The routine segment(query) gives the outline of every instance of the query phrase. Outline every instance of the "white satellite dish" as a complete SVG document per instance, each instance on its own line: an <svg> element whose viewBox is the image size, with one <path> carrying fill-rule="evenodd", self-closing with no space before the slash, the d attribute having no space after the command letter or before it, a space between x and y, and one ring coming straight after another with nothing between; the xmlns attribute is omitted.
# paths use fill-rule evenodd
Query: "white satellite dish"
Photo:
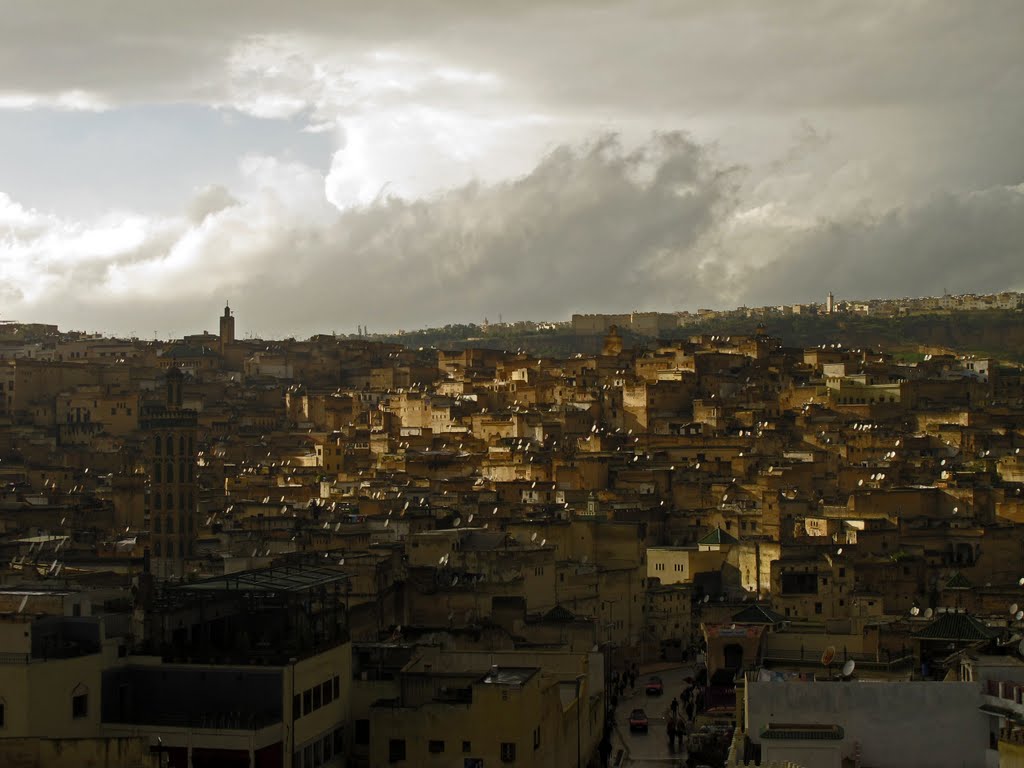
<svg viewBox="0 0 1024 768"><path fill-rule="evenodd" d="M535 542L537 538L537 532L532 532L530 538L531 542Z"/></svg>
<svg viewBox="0 0 1024 768"><path fill-rule="evenodd" d="M934 614L933 609L929 607L929 608L925 609L924 613L924 617L929 620Z"/></svg>
<svg viewBox="0 0 1024 768"><path fill-rule="evenodd" d="M1024 639L1022 639L1018 645L1018 653L1024 656Z"/></svg>
<svg viewBox="0 0 1024 768"><path fill-rule="evenodd" d="M546 544L546 538L545 538L541 540L540 545L542 547L544 547Z"/></svg>
<svg viewBox="0 0 1024 768"><path fill-rule="evenodd" d="M1024 617L1024 611L1019 610L1015 613L1014 617L1016 621L1021 621Z"/></svg>
<svg viewBox="0 0 1024 768"><path fill-rule="evenodd" d="M913 606L910 610L910 614L915 617L919 615L920 611L920 610L917 606Z"/></svg>
<svg viewBox="0 0 1024 768"><path fill-rule="evenodd" d="M474 518L474 514L471 513L468 518L467 522L470 523L472 523Z"/></svg>
<svg viewBox="0 0 1024 768"><path fill-rule="evenodd" d="M855 660L850 659L845 662L842 671L842 677L849 678L852 674L856 666Z"/></svg>
<svg viewBox="0 0 1024 768"><path fill-rule="evenodd" d="M841 546L837 551L837 555L842 555L843 551L843 549Z"/></svg>
<svg viewBox="0 0 1024 768"><path fill-rule="evenodd" d="M29 598L29 596L25 595L22 600L20 604L17 612L18 614L22 613L26 606Z"/></svg>
<svg viewBox="0 0 1024 768"><path fill-rule="evenodd" d="M445 564L446 560L445 556L443 555L439 557L438 564L439 565L443 566Z"/></svg>
<svg viewBox="0 0 1024 768"><path fill-rule="evenodd" d="M456 517L453 521L453 527L457 528L458 527L460 526L462 521L460 517Z"/></svg>
<svg viewBox="0 0 1024 768"><path fill-rule="evenodd" d="M1009 614L1013 614L1017 613L1018 609L1018 605L1017 603L1013 603L1009 608Z"/></svg>
<svg viewBox="0 0 1024 768"><path fill-rule="evenodd" d="M710 599L710 595L705 595L703 599L704 604L705 603L708 603Z"/></svg>

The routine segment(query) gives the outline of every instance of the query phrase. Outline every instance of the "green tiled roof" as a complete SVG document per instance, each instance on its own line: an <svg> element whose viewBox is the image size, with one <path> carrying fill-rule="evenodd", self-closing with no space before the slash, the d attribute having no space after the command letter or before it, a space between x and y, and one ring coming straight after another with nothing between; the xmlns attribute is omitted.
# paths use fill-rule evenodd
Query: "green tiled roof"
<svg viewBox="0 0 1024 768"><path fill-rule="evenodd" d="M948 589L969 589L973 586L960 571L956 571L946 583L945 588Z"/></svg>
<svg viewBox="0 0 1024 768"><path fill-rule="evenodd" d="M958 641L980 641L989 640L997 634L974 617L964 613L947 613L941 615L924 628L913 635L916 639L931 640Z"/></svg>
<svg viewBox="0 0 1024 768"><path fill-rule="evenodd" d="M777 613L770 609L757 604L746 607L731 617L732 621L739 624L776 624L786 621L785 617Z"/></svg>
<svg viewBox="0 0 1024 768"><path fill-rule="evenodd" d="M697 542L698 545L728 545L737 544L739 540L719 527L716 527Z"/></svg>
<svg viewBox="0 0 1024 768"><path fill-rule="evenodd" d="M556 605L543 616L544 621L560 623L569 623L574 621L576 617L571 611L560 605Z"/></svg>

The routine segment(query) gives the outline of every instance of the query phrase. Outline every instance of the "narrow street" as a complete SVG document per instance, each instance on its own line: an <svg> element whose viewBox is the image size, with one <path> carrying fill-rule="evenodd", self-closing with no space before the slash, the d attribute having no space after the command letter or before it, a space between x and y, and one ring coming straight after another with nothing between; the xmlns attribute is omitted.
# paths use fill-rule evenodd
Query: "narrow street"
<svg viewBox="0 0 1024 768"><path fill-rule="evenodd" d="M624 750L622 766L685 766L686 752L680 748L670 751L667 738L666 716L673 698L679 698L685 686L684 678L694 674L694 668L692 664L667 668L662 665L649 665L642 668L633 691L627 690L616 711L612 758L617 754L619 749ZM631 711L636 708L644 709L650 721L648 732L631 732L628 721ZM655 675L663 679L664 693L660 696L648 696L643 689L647 680Z"/></svg>

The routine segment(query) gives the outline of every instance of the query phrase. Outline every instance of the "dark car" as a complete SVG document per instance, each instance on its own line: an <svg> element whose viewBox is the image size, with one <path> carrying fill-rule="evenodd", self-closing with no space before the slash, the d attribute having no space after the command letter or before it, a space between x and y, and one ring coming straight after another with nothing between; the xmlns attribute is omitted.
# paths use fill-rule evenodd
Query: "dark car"
<svg viewBox="0 0 1024 768"><path fill-rule="evenodd" d="M629 717L629 723L630 731L641 731L646 732L648 731L649 723L648 717L643 709L633 709Z"/></svg>
<svg viewBox="0 0 1024 768"><path fill-rule="evenodd" d="M645 686L645 693L650 696L659 696L663 694L663 683L660 677L655 676L649 678Z"/></svg>

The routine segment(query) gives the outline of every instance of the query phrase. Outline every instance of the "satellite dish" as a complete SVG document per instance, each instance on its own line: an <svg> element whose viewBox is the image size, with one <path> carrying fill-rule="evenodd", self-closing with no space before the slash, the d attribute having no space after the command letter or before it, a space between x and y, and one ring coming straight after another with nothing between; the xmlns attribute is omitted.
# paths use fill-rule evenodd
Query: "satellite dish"
<svg viewBox="0 0 1024 768"><path fill-rule="evenodd" d="M856 666L854 659L850 659L846 661L843 667L842 672L843 677L848 678L852 675Z"/></svg>
<svg viewBox="0 0 1024 768"><path fill-rule="evenodd" d="M445 564L446 560L445 556L443 555L439 557L438 564L439 565L443 566Z"/></svg>
<svg viewBox="0 0 1024 768"><path fill-rule="evenodd" d="M389 518L385 520L384 527L389 527L390 523L390 518Z"/></svg>
<svg viewBox="0 0 1024 768"><path fill-rule="evenodd" d="M540 546L543 547L546 545L546 538L545 538L541 540Z"/></svg>
<svg viewBox="0 0 1024 768"><path fill-rule="evenodd" d="M917 606L913 606L910 610L910 614L915 617L919 615L920 611L920 610Z"/></svg>
<svg viewBox="0 0 1024 768"><path fill-rule="evenodd" d="M470 523L472 523L474 518L474 514L471 513L468 518L467 522Z"/></svg>
<svg viewBox="0 0 1024 768"><path fill-rule="evenodd" d="M1024 617L1024 611L1018 610L1020 611L1017 611L1014 617L1016 621L1021 621Z"/></svg>
<svg viewBox="0 0 1024 768"><path fill-rule="evenodd" d="M933 609L929 607L924 612L924 616L926 619L930 619L934 614Z"/></svg>
<svg viewBox="0 0 1024 768"><path fill-rule="evenodd" d="M459 577L457 574L452 576L451 583L452 586L457 586L459 582Z"/></svg>
<svg viewBox="0 0 1024 768"><path fill-rule="evenodd" d="M841 546L837 551L837 555L842 555L843 551L843 549Z"/></svg>
<svg viewBox="0 0 1024 768"><path fill-rule="evenodd" d="M456 517L453 521L453 527L457 528L458 527L460 526L462 521L460 517Z"/></svg>
<svg viewBox="0 0 1024 768"><path fill-rule="evenodd" d="M532 532L530 538L531 542L535 542L537 538L537 532Z"/></svg>
<svg viewBox="0 0 1024 768"><path fill-rule="evenodd" d="M708 603L710 599L710 595L705 595L703 599L704 604L705 603Z"/></svg>
<svg viewBox="0 0 1024 768"><path fill-rule="evenodd" d="M824 651L821 658L821 664L827 667L831 664L834 659L836 651L834 646L828 646Z"/></svg>
<svg viewBox="0 0 1024 768"><path fill-rule="evenodd" d="M1009 614L1013 614L1017 613L1018 609L1018 605L1017 603L1013 603L1009 608Z"/></svg>

